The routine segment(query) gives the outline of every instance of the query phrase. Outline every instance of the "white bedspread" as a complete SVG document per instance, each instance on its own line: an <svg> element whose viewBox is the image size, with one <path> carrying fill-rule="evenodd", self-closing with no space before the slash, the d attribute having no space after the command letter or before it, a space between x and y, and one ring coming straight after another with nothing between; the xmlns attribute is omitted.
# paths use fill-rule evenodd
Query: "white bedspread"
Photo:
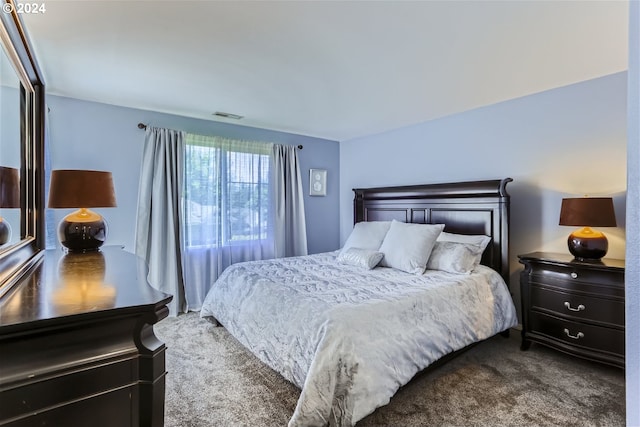
<svg viewBox="0 0 640 427"><path fill-rule="evenodd" d="M495 271L483 266L478 267L471 275L459 275L429 270L421 277L382 267L371 270L340 264L335 261L337 252L236 264L228 268L215 283L202 306L201 317L214 316L235 337L265 363L303 390L288 426L351 426L379 407L388 403L391 397L418 372L446 354L493 335L517 324L515 308L505 283Z"/></svg>

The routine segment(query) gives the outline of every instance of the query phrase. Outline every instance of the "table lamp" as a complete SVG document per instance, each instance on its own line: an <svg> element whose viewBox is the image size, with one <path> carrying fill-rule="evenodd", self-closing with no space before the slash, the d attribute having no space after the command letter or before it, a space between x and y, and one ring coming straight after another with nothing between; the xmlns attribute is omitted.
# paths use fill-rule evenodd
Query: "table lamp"
<svg viewBox="0 0 640 427"><path fill-rule="evenodd" d="M570 226L579 226L584 227L570 234L568 238L568 247L570 252L578 261L594 261L599 260L606 255L608 248L608 240L603 233L593 229L590 227L616 227L616 222L612 198L590 197L582 198L566 198L562 200L559 225Z"/></svg>
<svg viewBox="0 0 640 427"><path fill-rule="evenodd" d="M115 194L111 172L84 170L53 170L51 175L48 208L79 208L78 210L66 216L61 222L58 228L58 236L61 244L71 252L77 252L98 251L105 241L107 234L107 223L101 215L88 209L90 208L107 207L116 207Z"/></svg>
<svg viewBox="0 0 640 427"><path fill-rule="evenodd" d="M20 181L19 170L15 168L0 166L0 208L20 208ZM3 245L10 241L12 232L10 224L0 216L0 245Z"/></svg>

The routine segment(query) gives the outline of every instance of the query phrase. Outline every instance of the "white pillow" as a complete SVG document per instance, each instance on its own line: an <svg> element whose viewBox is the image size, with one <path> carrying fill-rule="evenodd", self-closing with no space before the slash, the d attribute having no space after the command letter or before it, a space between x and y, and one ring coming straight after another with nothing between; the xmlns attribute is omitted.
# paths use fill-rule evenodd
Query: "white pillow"
<svg viewBox="0 0 640 427"><path fill-rule="evenodd" d="M477 267L481 260L482 255L484 251L483 247L475 244L463 243L447 241L436 241L427 264L427 269L444 271L452 273L468 274Z"/></svg>
<svg viewBox="0 0 640 427"><path fill-rule="evenodd" d="M436 241L443 241L473 244L479 246L484 250L487 246L490 241L491 241L491 237L484 235L472 235L456 234L443 231L438 237Z"/></svg>
<svg viewBox="0 0 640 427"><path fill-rule="evenodd" d="M378 265L384 255L383 253L374 250L351 247L346 250L341 252L337 257L337 261L344 264L352 265L368 269L371 269Z"/></svg>
<svg viewBox="0 0 640 427"><path fill-rule="evenodd" d="M444 227L444 224L419 224L398 222L393 220L379 251L385 254L381 262L382 266L395 268L409 273L418 274L423 273L432 250L438 236Z"/></svg>
<svg viewBox="0 0 640 427"><path fill-rule="evenodd" d="M364 249L368 249L377 251L380 247L390 227L391 223L390 221L373 221L369 222L360 222L356 223L350 235L342 248L341 253L352 247Z"/></svg>

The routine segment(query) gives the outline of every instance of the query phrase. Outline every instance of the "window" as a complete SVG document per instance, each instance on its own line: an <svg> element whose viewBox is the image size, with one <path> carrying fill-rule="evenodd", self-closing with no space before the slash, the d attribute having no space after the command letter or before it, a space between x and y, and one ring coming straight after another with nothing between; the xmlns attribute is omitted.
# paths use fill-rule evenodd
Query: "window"
<svg viewBox="0 0 640 427"><path fill-rule="evenodd" d="M238 245L268 239L270 226L270 194L269 177L271 144L230 140L217 137L205 137L197 135L186 134L184 194L185 240L187 247L218 247Z"/></svg>

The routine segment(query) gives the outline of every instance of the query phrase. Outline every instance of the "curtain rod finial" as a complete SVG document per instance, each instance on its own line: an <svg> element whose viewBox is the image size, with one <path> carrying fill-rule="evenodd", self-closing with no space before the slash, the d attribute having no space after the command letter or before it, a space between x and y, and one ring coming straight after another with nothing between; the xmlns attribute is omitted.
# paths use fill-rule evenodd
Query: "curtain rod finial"
<svg viewBox="0 0 640 427"><path fill-rule="evenodd" d="M137 127L140 129L146 129L147 127L146 125L142 123L138 123Z"/></svg>

